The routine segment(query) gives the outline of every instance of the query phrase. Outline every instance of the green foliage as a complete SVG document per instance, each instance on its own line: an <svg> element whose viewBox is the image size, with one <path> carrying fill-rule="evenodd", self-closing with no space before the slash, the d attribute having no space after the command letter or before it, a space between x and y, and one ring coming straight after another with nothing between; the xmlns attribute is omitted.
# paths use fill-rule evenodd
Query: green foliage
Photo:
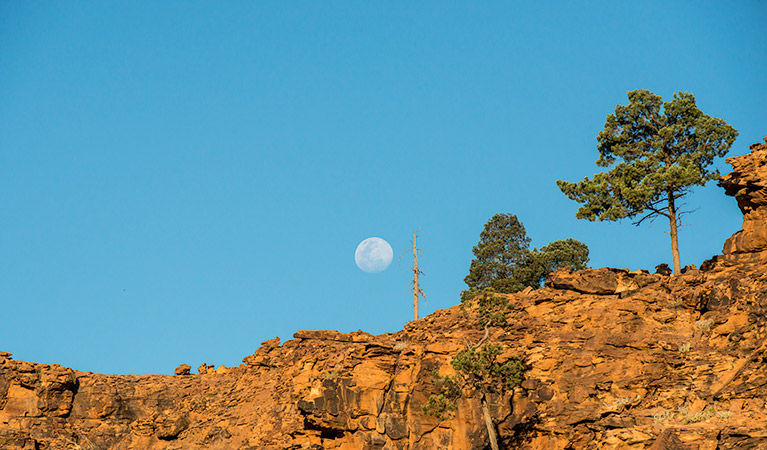
<svg viewBox="0 0 767 450"><path fill-rule="evenodd" d="M444 420L450 417L456 409L455 400L461 396L461 389L458 384L456 377L446 376L441 376L438 371L434 371L435 383L440 393L430 396L426 405L422 406L422 410L425 414L433 416L440 420Z"/></svg>
<svg viewBox="0 0 767 450"><path fill-rule="evenodd" d="M530 239L526 234L524 226L514 214L496 214L488 221L480 235L480 241L473 249L475 258L471 263L469 272L464 281L471 288L462 295L463 301L487 290L502 293L511 293L520 291L527 287L539 288L543 283L547 275L553 271L566 266L571 266L576 269L585 268L588 261L588 246L574 239L555 241L539 249L529 250Z"/></svg>
<svg viewBox="0 0 767 450"><path fill-rule="evenodd" d="M524 288L523 281L519 278L522 274L514 269L529 264L529 252L528 248L530 241L526 234L525 228L515 215L507 214L496 214L488 221L480 235L480 242L472 249L476 258L471 263L469 273L464 280L469 287L490 288L498 292L515 292Z"/></svg>
<svg viewBox="0 0 767 450"><path fill-rule="evenodd" d="M451 362L453 367L469 385L484 392L501 392L518 386L523 379L524 367L521 359L517 356L503 363L498 362L497 358L503 350L503 345L486 343L478 348L468 348L459 352Z"/></svg>
<svg viewBox="0 0 767 450"><path fill-rule="evenodd" d="M462 292L461 299L463 307L474 302L477 304L477 310L479 317L479 325L484 327L487 324L501 326L505 325L507 321L505 311L515 308L514 306L505 295L497 294L489 288L483 289L472 289Z"/></svg>
<svg viewBox="0 0 767 450"><path fill-rule="evenodd" d="M521 384L524 376L524 364L519 356L514 356L509 360L501 363L496 360L503 350L503 345L486 343L477 348L471 347L461 351L452 359L451 364L457 372L457 376L440 376L438 372L434 371L435 383L439 392L430 396L426 405L422 406L422 411L441 420L449 418L456 409L455 401L461 396L462 388L467 386L485 393L491 392L500 393L514 388Z"/></svg>
<svg viewBox="0 0 767 450"><path fill-rule="evenodd" d="M441 421L449 418L452 416L452 412L457 409L455 403L444 394L438 394L436 395L430 395L427 404L422 407L423 413L435 417Z"/></svg>
<svg viewBox="0 0 767 450"><path fill-rule="evenodd" d="M682 423L684 424L696 423L708 420L712 418L716 415L716 411L714 407L710 407L693 415L686 416Z"/></svg>
<svg viewBox="0 0 767 450"><path fill-rule="evenodd" d="M583 204L575 217L592 221L615 220L634 217L644 212L649 213L639 221L659 215L669 215L665 210L669 202L682 197L695 185L703 186L709 181L719 177L719 171L708 169L715 157L724 157L739 133L722 119L709 117L698 108L691 93L677 92L671 102L663 102L661 97L647 90L628 91L629 105L617 105L615 113L607 116L605 127L597 136L599 155L596 165L612 169L574 183L558 180L557 184L561 191L571 199Z"/></svg>
<svg viewBox="0 0 767 450"><path fill-rule="evenodd" d="M585 269L589 260L589 250L586 244L571 238L564 240L553 241L539 250L533 250L534 271L533 275L535 284L542 285L545 280L547 275L561 268L569 266L576 270Z"/></svg>

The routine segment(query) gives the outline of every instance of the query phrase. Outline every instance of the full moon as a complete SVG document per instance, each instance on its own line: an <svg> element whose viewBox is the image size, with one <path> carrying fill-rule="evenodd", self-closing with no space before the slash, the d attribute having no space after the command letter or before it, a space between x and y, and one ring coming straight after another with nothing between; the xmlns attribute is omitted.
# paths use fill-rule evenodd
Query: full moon
<svg viewBox="0 0 767 450"><path fill-rule="evenodd" d="M358 267L365 272L372 273L380 272L386 269L391 263L393 256L393 250L387 241L377 237L371 237L362 241L357 247L355 254L355 261Z"/></svg>

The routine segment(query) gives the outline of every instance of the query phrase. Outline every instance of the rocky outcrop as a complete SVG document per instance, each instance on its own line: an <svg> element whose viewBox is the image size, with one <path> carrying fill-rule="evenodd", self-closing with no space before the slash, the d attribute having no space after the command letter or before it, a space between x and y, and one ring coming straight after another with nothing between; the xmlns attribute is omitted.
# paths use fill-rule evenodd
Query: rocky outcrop
<svg viewBox="0 0 767 450"><path fill-rule="evenodd" d="M763 368L767 358L767 261L753 233L728 247L735 250L679 275L620 269L563 270L551 275L546 288L504 296L515 306L504 310L506 325L487 327L487 339L503 345L500 362L521 355L526 369L521 384L506 393L489 395L488 402L503 447L525 449L611 449L696 450L767 448L767 377ZM444 421L423 413L422 407L437 390L435 374L452 374L451 358L460 350L484 337L479 307L468 305L441 310L396 332L375 336L363 332L299 331L286 343L276 339L264 342L240 367L226 368L203 364L192 374L189 365L180 366L179 375L104 375L12 359L12 354L0 352L0 449L150 449L380 450L429 449L484 450L489 446L478 393L466 388L458 400L456 411ZM755 177L738 162L732 164L742 175L724 177L723 186L744 186L732 191L749 213L761 209L757 187L767 178ZM750 215L749 231L759 229L759 215Z"/></svg>
<svg viewBox="0 0 767 450"><path fill-rule="evenodd" d="M656 283L663 277L658 274L650 274L646 271L640 270L630 273L628 269L605 268L574 271L568 267L550 274L545 285L557 289L570 290L586 294L609 295L615 294L628 295L643 287Z"/></svg>
<svg viewBox="0 0 767 450"><path fill-rule="evenodd" d="M751 153L741 156L729 158L725 161L733 167L733 171L720 179L719 185L723 187L727 195L734 196L744 216L742 230L735 234L724 243L723 253L727 255L758 252L767 250L767 189L767 144L755 143L750 146Z"/></svg>
<svg viewBox="0 0 767 450"><path fill-rule="evenodd" d="M373 336L363 332L299 331L290 342L268 341L241 365L224 373L136 376L102 375L13 360L6 353L0 361L0 449L26 448L165 449L485 449L487 440L477 393L465 392L453 417L443 422L424 414L421 408L435 389L433 372L451 373L450 358L468 342L476 342L482 335L475 309L455 307L428 316L396 333ZM689 270L680 277L612 270L592 270L578 278L599 285L610 285L616 276L636 288L619 292L581 293L589 289L572 281L567 288L550 288L508 296L516 307L506 312L508 326L488 328L491 339L504 345L503 359L522 354L527 368L524 382L508 395L490 398L500 437L508 448L545 449L586 448L671 448L680 441L689 449L767 447L767 377L764 372L767 302L767 271L744 271L735 266L721 266L706 272Z"/></svg>
<svg viewBox="0 0 767 450"><path fill-rule="evenodd" d="M192 367L187 364L180 364L174 371L174 375L178 375L180 376L185 375L189 375L191 372L191 368Z"/></svg>

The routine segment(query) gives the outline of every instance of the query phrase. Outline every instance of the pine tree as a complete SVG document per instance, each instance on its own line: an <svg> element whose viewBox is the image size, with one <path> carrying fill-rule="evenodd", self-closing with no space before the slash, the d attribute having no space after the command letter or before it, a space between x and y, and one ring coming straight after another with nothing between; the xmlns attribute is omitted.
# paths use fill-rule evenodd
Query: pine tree
<svg viewBox="0 0 767 450"><path fill-rule="evenodd" d="M529 250L530 239L526 234L525 228L514 214L496 214L488 221L480 235L480 242L472 249L476 258L471 262L469 274L465 278L465 283L475 291L469 290L469 297L477 290L487 288L500 293L510 293L517 292L527 287L537 288L542 286L548 274L562 267L570 266L577 270L585 268L589 258L589 251L586 245L572 238L552 242L540 249Z"/></svg>
<svg viewBox="0 0 767 450"><path fill-rule="evenodd" d="M674 273L680 273L680 260L678 244L678 231L681 215L678 202L695 186L703 186L709 181L719 177L719 171L708 169L714 158L725 156L737 136L737 131L723 120L706 115L697 106L692 93L677 92L670 102L663 102L661 97L647 90L628 91L629 105L616 105L615 113L607 116L605 127L597 136L599 156L596 165L610 169L575 183L558 180L557 185L569 198L583 204L576 213L577 218L595 221L637 218L635 225L662 215L669 220Z"/></svg>
<svg viewBox="0 0 767 450"><path fill-rule="evenodd" d="M491 288L498 292L515 292L524 288L525 284L520 272L514 270L519 266L530 264L530 253L528 247L531 239L527 237L523 224L513 214L496 214L488 221L480 235L480 242L472 249L476 258L471 262L469 274L465 278L465 283L472 288Z"/></svg>

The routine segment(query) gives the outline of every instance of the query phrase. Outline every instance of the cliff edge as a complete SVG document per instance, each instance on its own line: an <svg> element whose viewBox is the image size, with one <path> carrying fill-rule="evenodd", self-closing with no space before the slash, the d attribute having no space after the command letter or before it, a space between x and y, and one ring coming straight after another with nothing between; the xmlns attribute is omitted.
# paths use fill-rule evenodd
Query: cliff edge
<svg viewBox="0 0 767 450"><path fill-rule="evenodd" d="M516 306L506 312L506 326L488 328L491 339L505 346L501 359L520 354L527 369L522 383L511 392L488 399L503 447L526 449L767 449L767 375L764 370L767 339L767 144L753 144L750 154L726 160L734 170L719 181L727 194L735 196L744 215L743 229L726 241L722 254L677 276L610 268L555 272L549 278L546 288L506 296ZM382 450L427 449L482 450L490 446L478 399L470 391L460 398L453 416L442 421L421 411L431 394L436 393L434 372L452 374L451 358L469 342L477 342L483 335L476 308L454 306L407 325L403 331L376 336L362 332L298 331L289 342L266 341L238 367L211 370L203 364L196 375L183 366L176 376L101 375L62 367L14 360L9 352L0 352L0 449L154 449Z"/></svg>

